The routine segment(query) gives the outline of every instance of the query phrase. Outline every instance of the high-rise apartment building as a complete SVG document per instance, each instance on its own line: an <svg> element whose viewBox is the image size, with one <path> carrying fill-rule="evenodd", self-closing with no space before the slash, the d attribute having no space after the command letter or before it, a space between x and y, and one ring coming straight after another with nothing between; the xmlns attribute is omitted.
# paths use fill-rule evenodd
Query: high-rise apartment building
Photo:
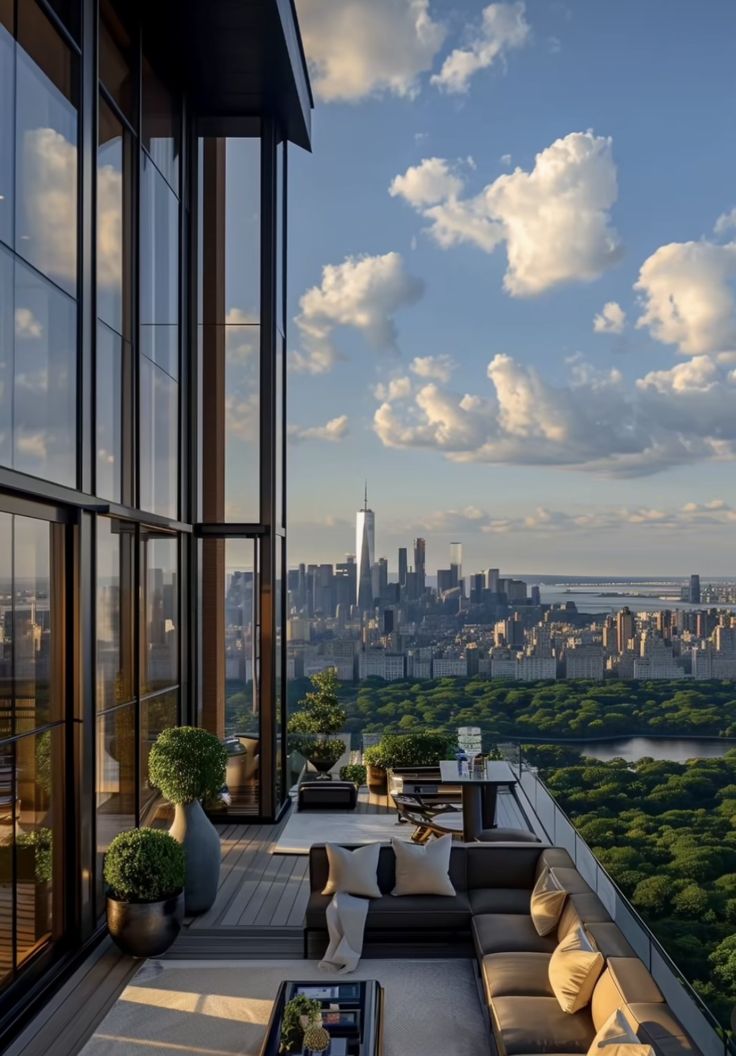
<svg viewBox="0 0 736 1056"><path fill-rule="evenodd" d="M398 582L400 587L405 588L408 568L407 551L407 547L400 547L398 550Z"/></svg>
<svg viewBox="0 0 736 1056"><path fill-rule="evenodd" d="M421 596L424 592L426 587L426 542L424 538L419 537L414 540L414 570L416 578L416 592L417 596Z"/></svg>
<svg viewBox="0 0 736 1056"><path fill-rule="evenodd" d="M367 490L366 484L363 507L356 513L356 563L357 577L356 600L361 613L372 607L373 601L372 569L375 562L375 521L374 512L368 507Z"/></svg>
<svg viewBox="0 0 736 1056"><path fill-rule="evenodd" d="M701 598L701 591L700 578L699 574L691 574L689 579L688 600L691 604L700 604Z"/></svg>

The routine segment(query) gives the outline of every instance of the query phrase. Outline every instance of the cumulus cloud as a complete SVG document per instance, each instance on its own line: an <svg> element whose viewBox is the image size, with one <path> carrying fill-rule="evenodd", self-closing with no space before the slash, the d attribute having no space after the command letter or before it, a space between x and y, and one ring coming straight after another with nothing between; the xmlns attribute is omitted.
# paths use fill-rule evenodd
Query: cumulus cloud
<svg viewBox="0 0 736 1056"><path fill-rule="evenodd" d="M507 355L496 355L487 366L488 388L482 395L456 392L434 382L392 400L386 393L374 415L374 430L385 447L434 448L453 461L567 467L624 477L649 474L676 464L736 458L736 416L732 413L736 396L736 370L708 356L667 370L649 373L630 386L617 370L602 372L579 360L573 363L567 385L550 385L534 367L524 365Z"/></svg>
<svg viewBox="0 0 736 1056"><path fill-rule="evenodd" d="M720 215L716 221L713 229L715 234L719 236L726 234L730 230L736 229L736 206L730 210Z"/></svg>
<svg viewBox="0 0 736 1056"><path fill-rule="evenodd" d="M402 256L394 251L381 256L348 257L340 265L327 265L323 268L321 284L307 291L300 299L300 313L295 319L301 335L302 348L296 352L292 360L292 370L316 374L329 372L341 356L333 337L336 327L351 327L359 331L371 346L382 351L397 352L397 330L394 316L401 309L419 301L424 291L423 283L406 272Z"/></svg>
<svg viewBox="0 0 736 1056"><path fill-rule="evenodd" d="M723 245L703 241L669 244L659 247L642 265L635 288L640 295L643 310L636 326L648 329L652 337L661 342L676 345L683 355L696 355L731 349L736 345L736 304L734 285L736 278L736 242Z"/></svg>
<svg viewBox="0 0 736 1056"><path fill-rule="evenodd" d="M447 355L415 357L410 364L410 370L420 378L437 380L443 382L448 382L456 366L452 358Z"/></svg>
<svg viewBox="0 0 736 1056"><path fill-rule="evenodd" d="M468 92L471 79L478 71L490 67L498 60L502 60L509 51L522 47L529 40L530 28L525 16L525 4L519 0L513 3L492 3L483 10L480 25L469 31L470 40L467 46L453 50L444 61L439 73L431 77L431 83L447 93L460 94Z"/></svg>
<svg viewBox="0 0 736 1056"><path fill-rule="evenodd" d="M374 395L376 399L380 401L389 400L389 401L406 398L412 394L412 384L411 379L407 376L392 378L386 383L379 383L374 389Z"/></svg>
<svg viewBox="0 0 736 1056"><path fill-rule="evenodd" d="M76 283L77 265L76 238L77 168L77 147L59 132L51 128L40 127L25 132L22 145L25 180L24 194L26 205L24 220L24 231L33 247L33 262L47 274L62 282L66 288Z"/></svg>
<svg viewBox="0 0 736 1056"><path fill-rule="evenodd" d="M617 302L610 301L606 303L600 313L596 314L593 321L593 330L597 333L612 334L620 334L624 330L626 322L626 313Z"/></svg>
<svg viewBox="0 0 736 1056"><path fill-rule="evenodd" d="M622 251L618 236L611 223L610 211L618 196L617 177L610 138L598 137L589 131L571 133L548 146L536 156L534 167L528 172L518 167L512 173L501 175L475 196L464 196L460 178L443 159L431 158L394 179L388 191L407 200L429 222L428 233L443 249L468 242L489 253L505 242L508 264L503 286L511 296L533 296L562 283L595 280L618 260ZM449 177L454 181L442 198L432 197Z"/></svg>
<svg viewBox="0 0 736 1056"><path fill-rule="evenodd" d="M444 27L432 19L428 0L325 0L298 0L300 27L316 96L324 102L344 101L355 102L368 96L385 92L412 98L417 92L421 74L430 69L445 37Z"/></svg>
<svg viewBox="0 0 736 1056"><path fill-rule="evenodd" d="M14 318L14 323L15 335L20 339L33 339L40 338L43 334L43 324L37 319L32 310L26 307L19 307L15 309Z"/></svg>
<svg viewBox="0 0 736 1056"><path fill-rule="evenodd" d="M336 443L347 437L349 421L347 415L341 415L328 421L323 425L306 427L292 424L288 428L288 440L292 443L298 443L312 440Z"/></svg>

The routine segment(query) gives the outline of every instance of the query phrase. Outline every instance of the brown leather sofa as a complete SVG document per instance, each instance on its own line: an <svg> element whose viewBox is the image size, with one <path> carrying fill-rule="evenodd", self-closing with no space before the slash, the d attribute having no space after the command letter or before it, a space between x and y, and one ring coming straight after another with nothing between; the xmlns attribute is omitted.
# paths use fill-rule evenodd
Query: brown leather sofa
<svg viewBox="0 0 736 1056"><path fill-rule="evenodd" d="M454 845L451 852L450 876L457 895L392 897L395 871L392 847L381 847L377 880L383 896L370 902L365 931L365 954L385 946L400 954L402 945L414 952L426 946L439 955L458 955L472 939L498 1056L570 1056L587 1053L596 1033L614 1011L621 1008L638 1040L653 1047L657 1056L695 1056L698 1050L665 1001L654 980L564 849L532 845ZM588 1007L572 1015L562 1011L547 979L550 956L560 939L581 923L607 961ZM324 844L310 848L310 896L305 919L305 955L321 955L327 943L325 911L331 897L321 894L329 873ZM548 865L568 895L556 932L542 938L536 933L529 911L531 891L543 867Z"/></svg>

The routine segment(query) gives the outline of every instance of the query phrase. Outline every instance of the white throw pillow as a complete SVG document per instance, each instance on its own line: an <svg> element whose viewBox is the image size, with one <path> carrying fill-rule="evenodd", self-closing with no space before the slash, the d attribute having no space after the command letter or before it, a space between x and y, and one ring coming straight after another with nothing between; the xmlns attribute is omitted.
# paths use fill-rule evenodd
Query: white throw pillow
<svg viewBox="0 0 736 1056"><path fill-rule="evenodd" d="M640 1046L636 1033L628 1021L622 1009L620 1008L615 1010L598 1031L588 1051L587 1056L610 1056L613 1049L622 1046L627 1046L628 1056L643 1056L628 1050L628 1046L638 1046L649 1050L650 1046ZM604 1054L600 1051L604 1048L608 1051Z"/></svg>
<svg viewBox="0 0 736 1056"><path fill-rule="evenodd" d="M456 892L449 876L449 870L452 841L451 833L430 841L424 845L417 845L392 839L392 846L394 851L396 880L392 894L396 896L417 895L431 895L454 896Z"/></svg>
<svg viewBox="0 0 736 1056"><path fill-rule="evenodd" d="M327 843L326 850L329 867L329 877L322 894L327 895L343 892L357 897L380 898L382 893L378 885L377 876L379 857L381 845L377 843L367 845L351 851L339 845Z"/></svg>
<svg viewBox="0 0 736 1056"><path fill-rule="evenodd" d="M605 959L599 951L591 949L591 942L581 926L573 929L560 941L551 957L548 971L550 984L562 1011L572 1014L586 1007L590 1002L595 985L605 965Z"/></svg>
<svg viewBox="0 0 736 1056"><path fill-rule="evenodd" d="M552 932L557 925L568 893L563 890L549 867L545 866L540 875L535 885L530 898L530 912L534 928L540 936L544 936Z"/></svg>

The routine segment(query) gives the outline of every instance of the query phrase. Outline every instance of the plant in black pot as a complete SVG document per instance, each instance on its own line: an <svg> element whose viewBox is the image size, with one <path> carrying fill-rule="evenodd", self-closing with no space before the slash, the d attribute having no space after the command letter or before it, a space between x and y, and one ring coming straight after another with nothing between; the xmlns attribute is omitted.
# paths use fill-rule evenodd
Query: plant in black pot
<svg viewBox="0 0 736 1056"><path fill-rule="evenodd" d="M342 728L347 717L346 710L338 700L338 682L334 669L330 668L311 677L312 688L300 702L301 709L289 718L290 749L299 751L321 775L328 775L345 751L343 740L332 736Z"/></svg>
<svg viewBox="0 0 736 1056"><path fill-rule="evenodd" d="M187 914L201 914L211 907L216 897L220 872L221 852L219 836L202 808L202 800L217 795L225 782L227 750L217 737L202 729L191 727L173 727L162 732L151 749L149 756L149 780L175 807L175 817L169 833L184 847L186 854L185 900Z"/></svg>
<svg viewBox="0 0 736 1056"><path fill-rule="evenodd" d="M184 914L185 853L181 845L162 829L140 828L120 833L113 840L105 855L104 878L107 885L107 920L109 932L120 949L126 954L138 957L158 956L169 947L179 933Z"/></svg>
<svg viewBox="0 0 736 1056"><path fill-rule="evenodd" d="M385 794L387 790L386 770L404 767L430 767L437 766L440 760L453 758L457 747L456 737L437 731L424 731L412 734L385 734L379 743L366 749L364 757L368 770L368 788L377 794Z"/></svg>

